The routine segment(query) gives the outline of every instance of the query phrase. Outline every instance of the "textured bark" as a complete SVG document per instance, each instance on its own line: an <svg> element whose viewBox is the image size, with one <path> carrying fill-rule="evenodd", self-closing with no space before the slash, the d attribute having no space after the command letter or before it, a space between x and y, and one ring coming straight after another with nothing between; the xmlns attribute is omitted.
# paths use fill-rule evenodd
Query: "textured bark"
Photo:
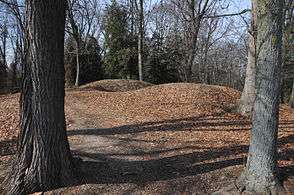
<svg viewBox="0 0 294 195"><path fill-rule="evenodd" d="M258 28L257 37L257 51L256 88L257 90L253 113L253 124L251 132L251 138L246 168L239 180L239 187L244 188L249 191L260 193L269 193L276 191L280 185L277 176L277 145L278 125L280 94L280 76L282 61L282 57L281 53L282 49L283 1L277 0L264 0L260 1L257 1L257 24Z"/></svg>
<svg viewBox="0 0 294 195"><path fill-rule="evenodd" d="M294 82L293 80L293 85L291 94L289 102L289 106L292 108L294 108Z"/></svg>
<svg viewBox="0 0 294 195"><path fill-rule="evenodd" d="M19 136L18 148L16 160L11 175L8 176L6 182L6 194L26 194L38 191L44 191L71 183L75 177L73 171L74 167L70 151L65 128L64 101L64 65L63 67L64 43L65 7L65 1L61 0L53 0L49 1L41 0L26 0L27 25L26 38L26 46L29 52L26 58L26 62L24 70L22 94L21 95L21 128Z"/></svg>
<svg viewBox="0 0 294 195"><path fill-rule="evenodd" d="M251 114L252 112L255 99L256 95L255 81L256 73L256 35L256 29L257 31L256 22L256 0L252 0L252 8L251 27L249 35L248 54L248 60L246 69L246 73L245 84L242 93L238 109L241 114Z"/></svg>
<svg viewBox="0 0 294 195"><path fill-rule="evenodd" d="M139 79L141 81L143 81L143 48L144 30L144 1L142 0L140 0L139 19L139 30L138 47L138 61Z"/></svg>

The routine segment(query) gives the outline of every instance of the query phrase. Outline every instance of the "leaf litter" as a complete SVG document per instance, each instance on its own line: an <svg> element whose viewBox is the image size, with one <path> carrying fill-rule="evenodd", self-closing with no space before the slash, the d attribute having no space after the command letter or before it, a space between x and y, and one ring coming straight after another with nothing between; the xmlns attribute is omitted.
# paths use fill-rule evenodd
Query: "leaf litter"
<svg viewBox="0 0 294 195"><path fill-rule="evenodd" d="M204 194L213 192L231 183L245 166L250 136L250 119L234 112L236 105L240 96L240 92L227 87L198 84L177 84L151 85L133 82L129 88L127 83L121 84L121 80L108 80L92 83L85 91L83 86L79 89L67 90L65 107L67 126L71 148L74 154L81 157L85 161L101 163L106 166L100 166L94 172L98 175L91 184L86 184L75 187L60 189L54 192L60 194L198 194ZM18 102L19 94L0 96L0 137L2 172L6 172L5 165L15 147L15 141L18 129ZM294 183L293 172L294 158L293 160L294 116L293 109L281 104L280 111L279 140L279 165L285 177L285 187L293 190ZM119 85L124 85L124 89L119 89Z"/></svg>

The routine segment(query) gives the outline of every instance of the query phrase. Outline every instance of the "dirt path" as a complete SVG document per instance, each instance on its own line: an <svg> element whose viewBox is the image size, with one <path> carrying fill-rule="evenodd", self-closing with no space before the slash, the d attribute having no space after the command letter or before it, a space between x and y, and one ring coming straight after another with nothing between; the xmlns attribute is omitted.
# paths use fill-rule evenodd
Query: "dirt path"
<svg viewBox="0 0 294 195"><path fill-rule="evenodd" d="M236 179L244 166L246 154L248 149L250 121L240 115L232 113L230 107L239 97L239 93L231 89L214 86L183 84L170 84L172 85L157 86L142 90L130 92L111 93L92 91L71 91L66 94L66 115L68 134L71 149L74 155L82 159L82 169L85 174L83 183L78 186L60 189L46 194L170 194L208 194L228 185ZM279 162L287 189L294 189L294 161L293 157L294 137L294 111L282 105L279 138L279 150L280 158ZM0 106L7 108L0 115L0 120L6 122L0 131L8 132L9 140L0 140L0 144L7 146L11 143L10 128L14 128L17 114L17 96L1 97ZM0 180L7 172L8 157L13 153L2 153L5 155L0 158Z"/></svg>
<svg viewBox="0 0 294 195"><path fill-rule="evenodd" d="M73 122L68 133L72 151L85 162L84 169L90 171L88 184L77 187L63 189L57 193L66 194L66 193L83 194L93 193L98 194L207 194L231 183L237 178L244 165L247 151L248 133L250 126L249 122L240 117L224 113L199 117L196 113L194 117L156 121L150 119L140 123L126 119L126 115L115 113L110 109L109 113L116 116L116 121L128 120L129 123L120 125L112 125L105 113L89 109L89 100L78 97L72 97L68 112L76 113L70 117ZM285 130L280 136L281 155L285 156L289 151L286 146L292 143L293 134L284 132L292 132L293 123L288 121L279 126ZM284 172L290 172L294 169L285 165ZM285 185L293 187L293 179Z"/></svg>
<svg viewBox="0 0 294 195"><path fill-rule="evenodd" d="M68 132L71 150L75 153L95 153L108 154L110 158L115 158L127 160L143 160L143 159L139 154L144 151L145 148L155 147L155 142L142 142L142 140L134 140L126 138L122 138L119 136L119 128L117 128L118 134L112 133L108 134L107 131L112 131L105 126L101 125L104 123L99 119L103 117L101 116L92 114L88 112L87 102L84 102L77 97L72 96L71 100L72 101L68 102L67 111L69 113L74 113L68 119L69 123L68 125L69 127ZM96 160L95 158L91 158L83 156L86 160Z"/></svg>

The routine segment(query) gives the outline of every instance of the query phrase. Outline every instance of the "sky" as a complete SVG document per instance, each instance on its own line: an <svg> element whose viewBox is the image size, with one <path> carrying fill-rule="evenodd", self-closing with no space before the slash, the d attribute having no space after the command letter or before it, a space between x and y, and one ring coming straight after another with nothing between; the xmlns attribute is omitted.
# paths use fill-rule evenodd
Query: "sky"
<svg viewBox="0 0 294 195"><path fill-rule="evenodd" d="M251 7L251 0L223 0L224 2L224 6L225 8L228 4L229 3L230 7L229 5L228 9L224 10L224 13L222 14L233 13L237 13L245 9L250 9ZM100 0L100 3L103 5L101 6L105 5L111 1L109 0ZM159 0L145 0L146 3L152 1L154 3L161 1ZM8 56L8 61L11 61L12 57L13 56ZM19 3L23 2L23 0L18 0ZM241 21L241 19L240 16L236 16L234 17L239 17Z"/></svg>
<svg viewBox="0 0 294 195"><path fill-rule="evenodd" d="M233 10L231 11L240 11L246 9L250 9L251 7L251 1L249 0L232 0L230 1L231 5L231 8L229 8Z"/></svg>

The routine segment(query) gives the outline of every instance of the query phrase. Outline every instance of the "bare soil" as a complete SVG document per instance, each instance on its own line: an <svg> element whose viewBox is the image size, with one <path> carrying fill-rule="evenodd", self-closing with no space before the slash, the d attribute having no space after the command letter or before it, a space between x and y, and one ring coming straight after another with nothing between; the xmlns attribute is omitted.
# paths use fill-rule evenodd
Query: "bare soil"
<svg viewBox="0 0 294 195"><path fill-rule="evenodd" d="M250 136L250 119L233 112L240 95L238 91L226 87L190 84L165 84L167 85L150 86L136 90L132 88L123 92L112 92L100 91L95 88L85 90L69 90L66 94L66 116L69 139L72 153L82 161L83 181L80 185L58 189L44 194L177 194L181 195L192 194L209 194L231 184L238 176L244 167ZM9 170L8 168L15 151L15 142L18 129L18 102L19 94L0 96L0 182ZM284 105L281 105L279 132L279 165L282 175L282 179L289 194L294 194L294 110Z"/></svg>

